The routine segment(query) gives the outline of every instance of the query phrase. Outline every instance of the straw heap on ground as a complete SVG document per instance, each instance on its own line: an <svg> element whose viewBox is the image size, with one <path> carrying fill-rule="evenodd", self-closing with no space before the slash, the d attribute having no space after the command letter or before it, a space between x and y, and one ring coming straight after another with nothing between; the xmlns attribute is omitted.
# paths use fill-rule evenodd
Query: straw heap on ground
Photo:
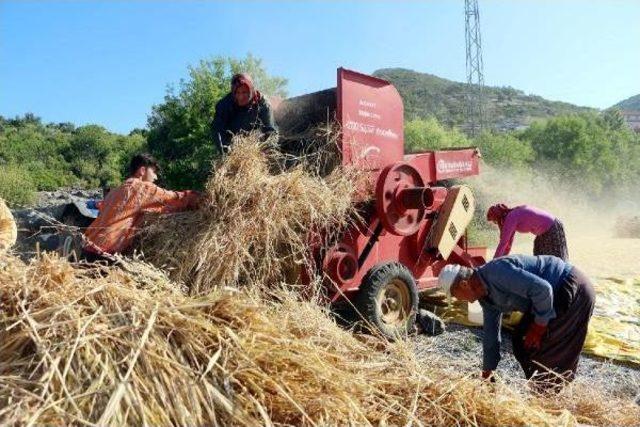
<svg viewBox="0 0 640 427"><path fill-rule="evenodd" d="M273 302L248 289L220 288L205 296L188 298L158 274L152 283L140 281L136 274L118 268L100 269L81 269L46 255L27 266L16 258L2 259L0 298L3 308L0 319L0 423L32 424L167 425L251 425L377 424L383 422L397 426L409 422L419 425L469 424L474 425L573 424L573 417L563 409L546 413L542 405L498 384L493 388L472 376L446 374L437 367L446 361L435 360L429 366L417 363L408 344L389 345L373 339L359 339L338 327L318 305L300 300L290 292L278 290ZM621 423L630 412L614 414L610 406L620 402L591 402L596 418L589 421ZM138 271L134 263L128 270Z"/></svg>

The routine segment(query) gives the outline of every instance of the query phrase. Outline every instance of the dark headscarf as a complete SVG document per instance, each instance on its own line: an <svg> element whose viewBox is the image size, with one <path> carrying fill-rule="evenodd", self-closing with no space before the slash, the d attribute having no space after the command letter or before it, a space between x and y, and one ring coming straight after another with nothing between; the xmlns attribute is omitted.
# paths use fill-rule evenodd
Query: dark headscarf
<svg viewBox="0 0 640 427"><path fill-rule="evenodd" d="M243 85L248 87L250 95L250 104L256 104L260 99L261 95L259 91L255 89L254 84L251 78L248 74L244 73L238 73L233 76L231 82L231 92L235 95L236 90Z"/></svg>

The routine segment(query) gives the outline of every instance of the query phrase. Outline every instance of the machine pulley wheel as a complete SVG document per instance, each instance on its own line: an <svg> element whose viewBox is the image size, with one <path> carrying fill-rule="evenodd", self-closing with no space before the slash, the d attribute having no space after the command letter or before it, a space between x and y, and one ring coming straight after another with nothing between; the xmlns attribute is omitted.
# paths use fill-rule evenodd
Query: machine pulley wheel
<svg viewBox="0 0 640 427"><path fill-rule="evenodd" d="M406 190L424 188L424 182L418 170L406 163L399 162L388 166L380 173L376 187L376 205L378 214L385 229L394 235L409 236L417 232L426 209L422 206L415 208L405 206L402 202L401 191Z"/></svg>
<svg viewBox="0 0 640 427"><path fill-rule="evenodd" d="M358 260L354 250L350 246L343 244L338 244L330 249L325 256L323 264L323 269L332 280L339 284L349 284L353 282L358 269Z"/></svg>

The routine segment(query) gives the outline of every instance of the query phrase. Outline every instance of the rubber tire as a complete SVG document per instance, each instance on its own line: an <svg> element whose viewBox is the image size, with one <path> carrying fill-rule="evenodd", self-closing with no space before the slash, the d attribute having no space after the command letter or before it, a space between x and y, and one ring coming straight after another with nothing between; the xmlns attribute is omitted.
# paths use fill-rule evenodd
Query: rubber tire
<svg viewBox="0 0 640 427"><path fill-rule="evenodd" d="M394 340L407 335L413 331L417 315L419 298L416 283L410 271L402 264L395 262L387 262L375 266L368 271L363 280L356 298L356 306L364 320L365 326L369 331L373 327L385 337L391 340ZM400 279L408 288L411 308L406 320L401 326L394 326L386 324L382 319L382 314L378 308L376 301L376 297L381 289L395 279Z"/></svg>

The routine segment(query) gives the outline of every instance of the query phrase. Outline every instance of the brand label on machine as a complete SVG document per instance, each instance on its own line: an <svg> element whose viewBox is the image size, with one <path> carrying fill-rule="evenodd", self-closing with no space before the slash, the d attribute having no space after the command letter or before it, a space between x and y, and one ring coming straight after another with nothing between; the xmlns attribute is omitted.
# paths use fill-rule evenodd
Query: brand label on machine
<svg viewBox="0 0 640 427"><path fill-rule="evenodd" d="M472 171L473 166L473 162L471 160L459 161L447 161L443 159L439 159L437 163L437 172L443 174L464 172L468 172Z"/></svg>
<svg viewBox="0 0 640 427"><path fill-rule="evenodd" d="M396 140L399 138L398 134L391 129L383 129L371 124L363 123L352 120L348 120L344 127L349 130L359 133L366 134L371 134L380 137Z"/></svg>

